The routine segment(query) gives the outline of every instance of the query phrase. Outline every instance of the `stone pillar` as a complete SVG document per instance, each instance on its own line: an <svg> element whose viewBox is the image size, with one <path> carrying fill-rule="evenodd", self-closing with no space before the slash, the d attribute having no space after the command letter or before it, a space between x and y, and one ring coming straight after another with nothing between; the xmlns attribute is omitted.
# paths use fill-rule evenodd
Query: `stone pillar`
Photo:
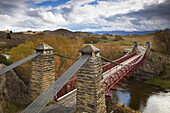
<svg viewBox="0 0 170 113"><path fill-rule="evenodd" d="M138 49L137 42L134 42L135 45L132 51L132 53L137 52Z"/></svg>
<svg viewBox="0 0 170 113"><path fill-rule="evenodd" d="M150 43L148 42L146 42L146 47L148 44L148 47L146 51L146 57L150 56Z"/></svg>
<svg viewBox="0 0 170 113"><path fill-rule="evenodd" d="M37 52L42 52L41 54L36 57L32 59L32 64L31 71L29 88L30 100L31 101L38 97L41 93L45 91L51 84L55 82L55 68L54 61L53 48L48 45L44 43L35 48L33 49Z"/></svg>
<svg viewBox="0 0 170 113"><path fill-rule="evenodd" d="M87 54L91 54L92 55L79 70L78 72L77 79L77 99L76 112L79 113L87 112L88 113L106 113L105 95L104 88L104 82L102 74L102 66L101 59L99 56L99 54L100 50L92 45L88 45L86 46L80 50L78 51L82 54L81 55Z"/></svg>

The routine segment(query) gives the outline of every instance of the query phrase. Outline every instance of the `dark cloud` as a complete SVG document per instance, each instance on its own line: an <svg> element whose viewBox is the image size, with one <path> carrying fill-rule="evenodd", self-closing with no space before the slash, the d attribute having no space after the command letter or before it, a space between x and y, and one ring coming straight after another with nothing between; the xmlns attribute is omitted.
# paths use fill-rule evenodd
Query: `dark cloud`
<svg viewBox="0 0 170 113"><path fill-rule="evenodd" d="M143 26L148 27L148 25L159 26L164 25L164 27L170 27L170 9L169 11L170 5L170 0L166 0L166 1L160 4L156 4L148 6L149 5L144 6L144 9L134 12L132 12L125 14L120 15L122 14L120 14L112 16L105 18L106 21L115 22L119 20L122 20L124 18L130 18L133 20L130 20L132 24L133 24L135 28L140 29L136 27Z"/></svg>
<svg viewBox="0 0 170 113"><path fill-rule="evenodd" d="M155 5L157 4L155 4L150 6L145 6L145 9L141 10L137 12L133 12L125 15L126 16L134 17L145 18L148 20L149 20L153 17L155 17L169 20L170 18L170 9L169 11L170 5L170 0L168 0L160 4Z"/></svg>
<svg viewBox="0 0 170 113"><path fill-rule="evenodd" d="M10 13L15 12L13 11L19 8L17 6L12 4L8 4L2 3L0 1L0 14L12 14Z"/></svg>
<svg viewBox="0 0 170 113"><path fill-rule="evenodd" d="M72 12L74 7L72 5L70 8L66 7L63 7L61 10L61 14L62 14L64 19L67 20L69 20L69 16Z"/></svg>

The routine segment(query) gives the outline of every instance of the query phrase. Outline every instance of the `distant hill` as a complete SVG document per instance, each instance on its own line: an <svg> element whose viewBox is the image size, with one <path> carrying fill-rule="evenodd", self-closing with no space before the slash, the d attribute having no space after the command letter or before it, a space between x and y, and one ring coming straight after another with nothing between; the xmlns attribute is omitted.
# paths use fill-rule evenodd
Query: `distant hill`
<svg viewBox="0 0 170 113"><path fill-rule="evenodd" d="M119 35L131 35L138 34L136 35L147 34L153 33L158 30L154 30L156 31L131 31L133 32L129 31L130 32L126 31L102 31L92 32L90 33L102 34L106 34Z"/></svg>
<svg viewBox="0 0 170 113"><path fill-rule="evenodd" d="M45 36L54 35L68 36L78 36L83 37L93 35L92 33L84 32L73 32L69 30L65 29L56 29L58 30L50 31L51 30L46 30L40 33L40 34Z"/></svg>
<svg viewBox="0 0 170 113"><path fill-rule="evenodd" d="M23 39L27 38L31 36L31 34L26 34L23 32L17 32L15 33L10 33L11 39ZM4 31L0 31L0 39L6 39L7 35L9 32Z"/></svg>

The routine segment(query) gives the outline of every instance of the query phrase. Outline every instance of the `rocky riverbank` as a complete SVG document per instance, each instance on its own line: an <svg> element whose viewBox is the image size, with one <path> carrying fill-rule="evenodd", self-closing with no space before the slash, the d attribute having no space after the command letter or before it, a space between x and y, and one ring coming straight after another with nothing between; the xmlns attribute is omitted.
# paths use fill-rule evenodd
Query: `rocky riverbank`
<svg viewBox="0 0 170 113"><path fill-rule="evenodd" d="M107 113L142 113L138 111L136 111L134 110L129 107L127 107L123 105L119 104L115 102L113 102L115 101L109 98L106 98L106 105Z"/></svg>
<svg viewBox="0 0 170 113"><path fill-rule="evenodd" d="M170 57L167 56L162 54L151 51L150 51L147 56L145 60L138 68L133 74L133 77L136 79L143 80L147 83L151 84L165 88L170 88L170 70L169 72L170 68Z"/></svg>

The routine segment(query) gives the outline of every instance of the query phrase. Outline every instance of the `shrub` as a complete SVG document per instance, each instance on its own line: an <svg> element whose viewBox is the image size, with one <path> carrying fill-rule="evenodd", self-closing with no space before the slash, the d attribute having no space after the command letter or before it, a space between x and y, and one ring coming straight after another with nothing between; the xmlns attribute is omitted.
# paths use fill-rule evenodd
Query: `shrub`
<svg viewBox="0 0 170 113"><path fill-rule="evenodd" d="M92 44L96 44L101 40L99 38L95 37L84 37L84 39L83 37L84 43L89 44L89 43Z"/></svg>
<svg viewBox="0 0 170 113"><path fill-rule="evenodd" d="M113 40L117 41L124 40L120 35L115 35L115 39Z"/></svg>
<svg viewBox="0 0 170 113"><path fill-rule="evenodd" d="M7 33L7 34L6 38L9 39L11 39L11 37L10 33Z"/></svg>

